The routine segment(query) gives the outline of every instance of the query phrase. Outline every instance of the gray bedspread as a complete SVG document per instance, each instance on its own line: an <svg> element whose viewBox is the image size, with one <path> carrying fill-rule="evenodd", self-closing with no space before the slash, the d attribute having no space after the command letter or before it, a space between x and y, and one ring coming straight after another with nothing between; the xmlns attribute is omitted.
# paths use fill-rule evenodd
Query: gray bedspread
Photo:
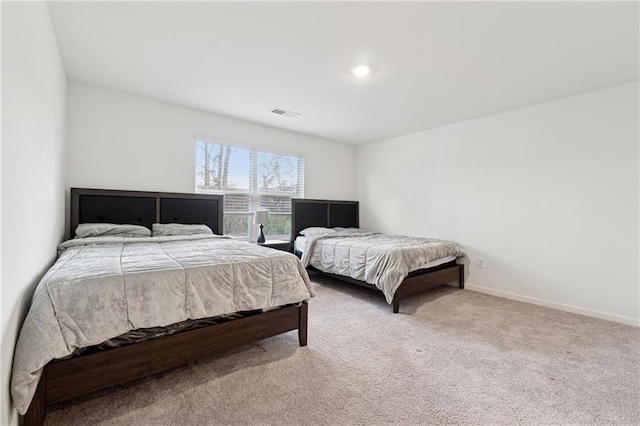
<svg viewBox="0 0 640 426"><path fill-rule="evenodd" d="M301 260L305 267L310 265L323 272L345 276L372 284L383 292L388 303L391 304L396 291L409 272L415 270L428 263L450 256L458 258L466 256L461 247L455 242L430 238L422 238L357 231L343 231L332 234L307 237L306 246Z"/></svg>
<svg viewBox="0 0 640 426"><path fill-rule="evenodd" d="M34 294L31 307L23 326L17 343L13 365L11 391L18 413L25 414L33 397L42 369L49 361L67 356L79 348L92 346L135 329L164 326L186 320L210 317L241 311L270 308L306 300L313 295L307 273L298 258L292 254L222 237L197 235L199 236L138 238L100 237L69 240L59 246L59 258L42 279Z"/></svg>

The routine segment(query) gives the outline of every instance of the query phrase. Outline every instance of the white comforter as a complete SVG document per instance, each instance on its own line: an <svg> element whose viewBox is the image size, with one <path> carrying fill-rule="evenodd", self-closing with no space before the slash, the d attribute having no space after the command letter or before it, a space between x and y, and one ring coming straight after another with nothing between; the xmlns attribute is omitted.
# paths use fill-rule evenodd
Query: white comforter
<svg viewBox="0 0 640 426"><path fill-rule="evenodd" d="M396 291L409 272L419 269L421 266L449 256L454 256L460 261L465 254L460 246L455 242L430 238L422 238L358 231L344 231L308 237L301 261L305 267L310 265L323 272L345 276L372 284L383 291L388 303L391 304Z"/></svg>
<svg viewBox="0 0 640 426"><path fill-rule="evenodd" d="M34 294L31 307L21 331L14 356L11 393L19 413L25 413L33 397L42 369L49 361L71 355L75 349L95 345L135 329L168 325L189 319L196 319L301 302L313 295L307 273L299 260L292 254L222 237L201 235L188 237L123 238L113 237L74 239L61 244L58 259L42 279Z"/></svg>

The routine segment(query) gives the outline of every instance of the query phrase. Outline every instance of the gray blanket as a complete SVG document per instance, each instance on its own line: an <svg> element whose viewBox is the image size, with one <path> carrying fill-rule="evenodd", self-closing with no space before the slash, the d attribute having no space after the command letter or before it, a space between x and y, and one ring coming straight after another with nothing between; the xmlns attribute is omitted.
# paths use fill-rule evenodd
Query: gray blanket
<svg viewBox="0 0 640 426"><path fill-rule="evenodd" d="M95 345L138 328L164 326L186 320L210 317L241 311L270 308L306 300L313 295L307 273L299 260L292 254L222 237L197 235L199 236L138 238L100 237L69 240L59 247L59 258L42 279L34 294L31 307L20 333L14 357L11 392L19 413L25 413L33 397L42 369L49 361L70 355L75 349Z"/></svg>
<svg viewBox="0 0 640 426"><path fill-rule="evenodd" d="M422 238L357 231L344 231L332 234L307 237L307 244L303 253L302 262L305 267L310 265L324 272L350 277L374 285L383 292L388 303L391 304L396 291L409 272L415 270L428 263L450 256L458 258L466 256L461 247L455 242L430 238Z"/></svg>

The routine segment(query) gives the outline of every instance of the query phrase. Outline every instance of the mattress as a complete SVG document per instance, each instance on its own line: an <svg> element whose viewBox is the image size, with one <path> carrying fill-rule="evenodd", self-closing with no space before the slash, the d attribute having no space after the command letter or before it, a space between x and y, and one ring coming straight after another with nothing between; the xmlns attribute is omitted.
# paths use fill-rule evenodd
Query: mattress
<svg viewBox="0 0 640 426"><path fill-rule="evenodd" d="M409 270L409 272L413 272L418 270L432 268L447 263L454 261L457 257L453 255L449 255L432 261L427 262L414 268ZM307 237L303 236L298 236L294 242L294 252L301 256L304 252L306 245L307 241Z"/></svg>

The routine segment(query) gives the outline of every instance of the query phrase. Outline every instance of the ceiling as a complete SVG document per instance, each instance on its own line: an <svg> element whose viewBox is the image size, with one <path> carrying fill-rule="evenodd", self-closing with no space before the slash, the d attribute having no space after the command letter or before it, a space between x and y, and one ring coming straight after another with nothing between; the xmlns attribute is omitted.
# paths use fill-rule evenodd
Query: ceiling
<svg viewBox="0 0 640 426"><path fill-rule="evenodd" d="M228 3L200 2L50 2L49 10L68 78L75 81L351 144L370 142L638 80L639 66L639 4L635 2L414 2L338 3L334 2ZM371 75L360 80L349 72L351 67L365 61L375 69ZM270 113L275 106L303 114L298 118L289 118Z"/></svg>

